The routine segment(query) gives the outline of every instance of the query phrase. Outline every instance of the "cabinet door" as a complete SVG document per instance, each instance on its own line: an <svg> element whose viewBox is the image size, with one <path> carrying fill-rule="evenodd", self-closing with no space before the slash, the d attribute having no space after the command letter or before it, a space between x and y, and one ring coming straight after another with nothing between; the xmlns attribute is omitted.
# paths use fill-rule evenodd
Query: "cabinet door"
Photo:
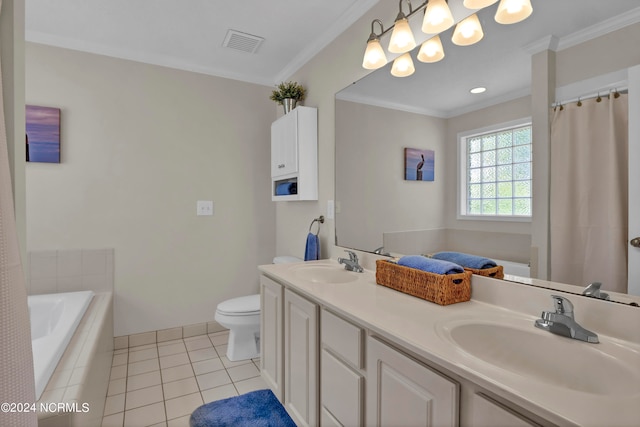
<svg viewBox="0 0 640 427"><path fill-rule="evenodd" d="M261 376L279 400L283 401L284 396L283 391L284 377L283 354L283 286L265 276L261 276L260 280L261 286L261 332L260 345L261 355L260 360Z"/></svg>
<svg viewBox="0 0 640 427"><path fill-rule="evenodd" d="M378 426L457 426L459 418L458 410L459 392L458 384L442 376L438 373L370 336L367 341L367 425Z"/></svg>
<svg viewBox="0 0 640 427"><path fill-rule="evenodd" d="M321 426L339 425L344 426L362 426L364 421L363 411L364 395L364 376L350 368L335 356L323 348L321 356Z"/></svg>
<svg viewBox="0 0 640 427"><path fill-rule="evenodd" d="M273 123L271 129L271 173L272 177L277 177L291 174L298 171L298 126L297 113L294 109L292 112L282 117Z"/></svg>
<svg viewBox="0 0 640 427"><path fill-rule="evenodd" d="M318 359L318 306L285 288L284 306L285 320L285 370L284 403L285 407L298 426L318 426L319 414L318 410L319 404L318 380L319 376Z"/></svg>

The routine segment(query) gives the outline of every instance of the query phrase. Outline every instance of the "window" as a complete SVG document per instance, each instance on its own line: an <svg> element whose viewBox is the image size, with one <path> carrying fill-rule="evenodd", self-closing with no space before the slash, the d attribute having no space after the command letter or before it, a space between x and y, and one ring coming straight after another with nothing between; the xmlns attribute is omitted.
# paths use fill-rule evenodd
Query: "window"
<svg viewBox="0 0 640 427"><path fill-rule="evenodd" d="M532 212L532 133L530 120L522 120L491 129L486 129L459 135L460 155L460 216L467 217L515 220L519 219L530 219Z"/></svg>

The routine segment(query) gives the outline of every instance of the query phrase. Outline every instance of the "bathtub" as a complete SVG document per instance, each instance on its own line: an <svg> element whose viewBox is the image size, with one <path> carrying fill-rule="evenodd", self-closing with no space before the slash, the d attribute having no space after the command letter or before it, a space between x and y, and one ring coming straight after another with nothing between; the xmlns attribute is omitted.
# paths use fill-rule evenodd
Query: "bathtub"
<svg viewBox="0 0 640 427"><path fill-rule="evenodd" d="M503 271L505 275L510 275L528 278L530 277L530 269L529 265L523 263L519 263L510 261L495 259L491 258L498 264L503 266Z"/></svg>
<svg viewBox="0 0 640 427"><path fill-rule="evenodd" d="M90 303L94 295L94 291L82 291L41 295L34 295L27 297L31 323L31 331L36 392L36 401L40 398L55 369Z"/></svg>

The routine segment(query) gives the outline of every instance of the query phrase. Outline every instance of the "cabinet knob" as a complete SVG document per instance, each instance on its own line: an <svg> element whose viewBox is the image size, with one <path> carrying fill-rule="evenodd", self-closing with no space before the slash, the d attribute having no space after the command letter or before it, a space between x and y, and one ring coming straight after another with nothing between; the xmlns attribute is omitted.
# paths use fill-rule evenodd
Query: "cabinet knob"
<svg viewBox="0 0 640 427"><path fill-rule="evenodd" d="M285 164L280 164L279 163L278 168L281 169L285 167Z"/></svg>

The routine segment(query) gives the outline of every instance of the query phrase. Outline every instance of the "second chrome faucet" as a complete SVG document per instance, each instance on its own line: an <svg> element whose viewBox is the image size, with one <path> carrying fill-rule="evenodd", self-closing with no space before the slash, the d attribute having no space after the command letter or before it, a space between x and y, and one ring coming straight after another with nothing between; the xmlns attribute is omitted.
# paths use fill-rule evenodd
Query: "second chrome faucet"
<svg viewBox="0 0 640 427"><path fill-rule="evenodd" d="M557 295L551 295L554 302L555 311L543 311L540 319L535 320L535 326L541 329L563 336L591 343L600 343L597 334L586 329L581 326L574 320L573 305L568 299Z"/></svg>

